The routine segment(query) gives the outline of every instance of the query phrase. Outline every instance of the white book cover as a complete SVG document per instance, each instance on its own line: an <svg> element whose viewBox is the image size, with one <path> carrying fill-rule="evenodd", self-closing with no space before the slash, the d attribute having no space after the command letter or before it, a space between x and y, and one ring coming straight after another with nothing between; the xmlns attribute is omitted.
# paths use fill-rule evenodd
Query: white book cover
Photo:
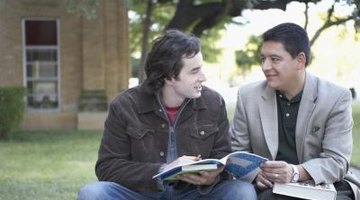
<svg viewBox="0 0 360 200"><path fill-rule="evenodd" d="M290 183L285 184L275 183L273 189L273 193L289 196L294 197L313 200L336 200L337 194L337 193L333 184L325 184L327 183L319 184L315 185L313 181L308 181L304 182Z"/></svg>

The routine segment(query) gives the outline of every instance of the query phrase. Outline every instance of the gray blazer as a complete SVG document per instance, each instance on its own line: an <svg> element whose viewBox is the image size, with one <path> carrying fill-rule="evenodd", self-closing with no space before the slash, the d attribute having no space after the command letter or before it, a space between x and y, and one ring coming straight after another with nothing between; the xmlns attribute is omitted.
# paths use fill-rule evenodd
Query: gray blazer
<svg viewBox="0 0 360 200"><path fill-rule="evenodd" d="M350 182L356 196L360 196L359 190L360 182L348 170L353 146L352 133L353 120L352 119L351 94L349 90L306 73L306 79L298 114L296 128L296 150L299 161L316 183L329 182L335 182L345 178ZM266 81L260 81L240 88L238 92L238 96L235 114L230 130L232 137L232 144L233 150L239 150L252 152L265 157L271 160L275 160L278 150L278 128L276 94L275 90L267 86Z"/></svg>

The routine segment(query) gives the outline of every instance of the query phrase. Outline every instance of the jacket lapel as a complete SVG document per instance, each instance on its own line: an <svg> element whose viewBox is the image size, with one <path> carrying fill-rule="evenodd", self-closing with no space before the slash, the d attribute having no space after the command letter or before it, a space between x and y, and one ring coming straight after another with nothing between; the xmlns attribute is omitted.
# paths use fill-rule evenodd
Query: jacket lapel
<svg viewBox="0 0 360 200"><path fill-rule="evenodd" d="M300 163L302 163L306 135L310 132L311 127L309 127L309 122L311 118L311 116L315 108L318 93L317 88L317 83L315 77L308 73L306 73L306 79L304 87L301 101L297 118L296 131L296 145L297 155Z"/></svg>
<svg viewBox="0 0 360 200"><path fill-rule="evenodd" d="M267 145L268 148L271 154L273 159L275 159L277 154L278 148L278 128L277 117L278 119L277 113L276 94L274 90L266 86L259 105L260 111L261 122L264 135Z"/></svg>

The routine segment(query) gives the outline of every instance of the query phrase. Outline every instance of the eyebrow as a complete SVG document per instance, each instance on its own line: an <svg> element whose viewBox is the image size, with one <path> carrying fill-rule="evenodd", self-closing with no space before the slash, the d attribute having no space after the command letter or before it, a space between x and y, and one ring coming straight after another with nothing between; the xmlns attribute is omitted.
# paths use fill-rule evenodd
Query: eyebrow
<svg viewBox="0 0 360 200"><path fill-rule="evenodd" d="M191 69L190 71L192 72L200 70L200 68L203 66L198 66L196 67Z"/></svg>
<svg viewBox="0 0 360 200"><path fill-rule="evenodd" d="M271 57L281 58L283 57L277 54L271 54L267 57ZM265 55L261 53L260 56L262 58L266 57Z"/></svg>
<svg viewBox="0 0 360 200"><path fill-rule="evenodd" d="M276 57L281 58L282 56L275 54L271 54L270 57Z"/></svg>

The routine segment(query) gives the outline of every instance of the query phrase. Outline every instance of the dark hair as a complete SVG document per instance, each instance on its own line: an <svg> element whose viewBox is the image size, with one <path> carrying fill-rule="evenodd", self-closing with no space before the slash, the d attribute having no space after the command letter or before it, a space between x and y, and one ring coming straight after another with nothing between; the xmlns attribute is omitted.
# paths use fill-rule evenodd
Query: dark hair
<svg viewBox="0 0 360 200"><path fill-rule="evenodd" d="M296 24L292 23L282 23L270 29L263 34L263 42L268 41L274 41L282 43L285 49L292 57L292 58L296 58L302 51L305 54L306 60L305 66L307 66L310 60L310 44L308 36L306 31L300 26Z"/></svg>
<svg viewBox="0 0 360 200"><path fill-rule="evenodd" d="M159 37L155 40L151 49L147 56L145 66L145 70L147 78L144 82L148 92L152 93L162 88L164 84L164 79L178 78L178 76L183 66L182 57L190 58L196 55L200 50L200 39L192 35L188 35L178 30L167 30L164 35Z"/></svg>

